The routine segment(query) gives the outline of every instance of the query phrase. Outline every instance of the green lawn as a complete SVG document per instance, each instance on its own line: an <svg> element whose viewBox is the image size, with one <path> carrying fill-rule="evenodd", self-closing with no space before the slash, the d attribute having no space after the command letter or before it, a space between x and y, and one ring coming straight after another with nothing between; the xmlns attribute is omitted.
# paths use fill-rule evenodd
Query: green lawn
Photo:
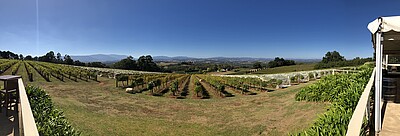
<svg viewBox="0 0 400 136"><path fill-rule="evenodd" d="M277 67L273 68L269 68L258 71L252 74L269 74L284 73L300 71L305 71L314 70L314 66L317 64L313 63L309 63L307 64L303 64L288 66Z"/></svg>
<svg viewBox="0 0 400 136"><path fill-rule="evenodd" d="M256 72L250 73L253 74L271 74L284 73L300 71L305 71L314 70L316 63L305 63L307 64L303 64L288 66L284 66L280 67L270 68L264 69ZM237 69L240 71L233 73L228 74L231 75L243 75L247 73L245 72L251 70L249 69Z"/></svg>

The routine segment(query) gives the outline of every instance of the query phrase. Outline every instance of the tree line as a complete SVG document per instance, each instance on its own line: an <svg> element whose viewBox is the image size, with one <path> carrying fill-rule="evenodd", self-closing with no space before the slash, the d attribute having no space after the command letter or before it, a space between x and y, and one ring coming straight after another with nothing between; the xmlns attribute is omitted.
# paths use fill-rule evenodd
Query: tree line
<svg viewBox="0 0 400 136"><path fill-rule="evenodd" d="M0 51L0 58L7 59L11 59L28 60L39 61L55 63L59 63L71 65L85 66L86 64L78 60L74 61L69 55L62 56L61 53L57 53L56 55L53 51L51 51L42 56L37 56L33 57L30 55L25 56L25 57L21 54L19 55L14 53L10 51Z"/></svg>
<svg viewBox="0 0 400 136"><path fill-rule="evenodd" d="M371 58L363 58L357 57L351 60L346 60L344 56L341 56L339 52L335 51L330 52L329 50L322 59L323 60L315 65L315 69L332 68L337 67L354 66L358 66L363 64L367 62L373 61L373 59Z"/></svg>
<svg viewBox="0 0 400 136"><path fill-rule="evenodd" d="M38 56L32 57L31 55L27 55L25 58L22 54L19 55L14 53L10 51L0 51L0 58L7 59L11 59L28 60L37 61L48 62L52 63L63 64L79 66L98 67L103 68L115 68L117 69L136 70L148 71L159 72L163 70L159 67L157 65L153 60L153 59L150 55L142 56L141 56L136 60L131 56L130 56L115 63L110 65L109 66L101 62L91 62L85 63L78 60L73 60L70 55L66 54L64 56L60 53L57 53L57 54L53 51L49 51L49 52L42 56Z"/></svg>
<svg viewBox="0 0 400 136"><path fill-rule="evenodd" d="M161 68L157 66L157 65L153 60L152 56L148 55L144 56L140 56L136 61L132 56L130 56L115 63L114 63L112 67L115 68L119 69L136 70L146 71L159 72L163 71Z"/></svg>
<svg viewBox="0 0 400 136"><path fill-rule="evenodd" d="M268 68L272 68L284 66L296 65L295 61L293 60L285 60L284 58L276 57L274 60L270 61L265 65L263 66L264 65L260 62L257 62L253 63L253 68L256 69L260 69L264 67Z"/></svg>

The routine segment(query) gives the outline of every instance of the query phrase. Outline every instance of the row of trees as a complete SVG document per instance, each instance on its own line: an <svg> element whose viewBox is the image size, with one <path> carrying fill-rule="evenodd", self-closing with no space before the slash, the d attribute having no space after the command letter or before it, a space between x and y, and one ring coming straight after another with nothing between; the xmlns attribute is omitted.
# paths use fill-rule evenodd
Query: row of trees
<svg viewBox="0 0 400 136"><path fill-rule="evenodd" d="M13 53L14 52L6 51L0 51L0 58L9 59L20 59L19 56L19 55ZM22 56L22 55L21 53L20 56ZM24 57L20 57L22 58Z"/></svg>
<svg viewBox="0 0 400 136"><path fill-rule="evenodd" d="M153 62L153 58L149 55L145 56L141 56L137 61L131 56L128 57L122 60L111 65L111 67L119 69L135 70L150 71L161 71L161 69L157 66L155 62ZM56 54L52 51L51 51L42 56L33 58L33 60L48 62L64 64L81 66L98 67L107 67L107 65L100 62L92 62L84 63L77 60L74 61L70 56L66 54L63 58L60 52Z"/></svg>
<svg viewBox="0 0 400 136"><path fill-rule="evenodd" d="M297 65L296 64L294 60L286 60L282 58L276 57L275 59L269 62L268 63L265 67L270 68L278 67L283 66ZM253 64L253 68L256 69L260 69L264 67L261 62L256 62L254 63Z"/></svg>
<svg viewBox="0 0 400 136"><path fill-rule="evenodd" d="M272 68L276 67L285 66L295 65L296 64L294 60L286 60L282 58L276 57L274 60L269 62L267 66L268 68Z"/></svg>
<svg viewBox="0 0 400 136"><path fill-rule="evenodd" d="M74 61L69 55L62 56L60 52L55 55L56 54L52 51L51 51L42 56L36 57L38 56L32 57L31 55L27 55L25 58L22 54L18 55L12 52L8 51L0 51L0 58L7 59L13 59L26 60L30 60L47 62L58 63L62 63L72 65L85 65L85 63L83 63L77 60L78 61Z"/></svg>
<svg viewBox="0 0 400 136"><path fill-rule="evenodd" d="M357 57L351 60L346 60L343 55L342 57L339 52L335 51L331 51L333 52L327 52L323 58L321 59L323 60L316 65L315 64L315 69L332 68L337 67L354 66L358 66L364 64L365 62L369 62L374 60L371 58L363 58Z"/></svg>
<svg viewBox="0 0 400 136"><path fill-rule="evenodd" d="M64 64L80 66L98 67L106 67L106 65L100 62L91 62L87 63L81 62L78 60L73 60L70 55L66 54L64 56L60 53L55 54L55 52L53 51L51 51L42 56L36 57L38 56L33 57L29 55L22 59L25 60L31 60L47 62L53 63ZM20 58L21 60L21 57Z"/></svg>
<svg viewBox="0 0 400 136"><path fill-rule="evenodd" d="M121 69L134 70L150 71L157 72L162 71L160 67L158 67L156 63L153 60L152 56L148 55L146 56L141 56L137 61L131 56L127 57L127 58L120 60L122 61L117 62L112 65L113 68Z"/></svg>
<svg viewBox="0 0 400 136"><path fill-rule="evenodd" d="M108 67L107 65L101 62L91 62L85 63L78 60L73 60L70 55L66 54L63 57L61 53L54 54L56 53L53 51L49 51L49 52L42 56L37 57L37 56L33 57L29 55L25 57L24 58L22 54L18 55L12 52L8 51L0 51L0 58L9 59L31 60L36 61L40 61L53 63L64 64L80 66L97 67ZM122 60L111 65L111 67L119 69L135 70L150 71L162 71L153 60L153 58L149 55L145 56L141 56L137 61L131 56L128 57Z"/></svg>

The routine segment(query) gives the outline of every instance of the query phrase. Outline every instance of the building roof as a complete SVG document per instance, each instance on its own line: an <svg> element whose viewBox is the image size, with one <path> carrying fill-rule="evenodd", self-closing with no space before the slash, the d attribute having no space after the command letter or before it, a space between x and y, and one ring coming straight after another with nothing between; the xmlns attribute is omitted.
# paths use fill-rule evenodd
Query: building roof
<svg viewBox="0 0 400 136"><path fill-rule="evenodd" d="M375 49L375 40L374 36L380 27L381 27L380 32L382 32L383 42L383 54L393 54L399 55L400 53L400 16L391 16L389 17L380 17L376 19L368 24L368 28L372 35L373 48L374 47Z"/></svg>

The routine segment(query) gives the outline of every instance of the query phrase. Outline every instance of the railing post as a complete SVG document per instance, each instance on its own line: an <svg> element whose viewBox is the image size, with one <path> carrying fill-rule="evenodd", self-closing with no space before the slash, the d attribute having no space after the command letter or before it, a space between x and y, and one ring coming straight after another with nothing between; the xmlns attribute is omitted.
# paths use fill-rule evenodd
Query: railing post
<svg viewBox="0 0 400 136"><path fill-rule="evenodd" d="M375 91L375 113L375 130L376 132L380 132L381 128L381 113L380 109L381 97L381 93L382 85L381 87L382 71L382 50L381 37L381 33L379 30L376 34L376 46L375 44L376 50L375 49L376 57L376 66Z"/></svg>
<svg viewBox="0 0 400 136"><path fill-rule="evenodd" d="M368 98L366 109L366 111L365 115L368 121L370 120L370 98ZM369 96L368 95L368 97L369 97Z"/></svg>

